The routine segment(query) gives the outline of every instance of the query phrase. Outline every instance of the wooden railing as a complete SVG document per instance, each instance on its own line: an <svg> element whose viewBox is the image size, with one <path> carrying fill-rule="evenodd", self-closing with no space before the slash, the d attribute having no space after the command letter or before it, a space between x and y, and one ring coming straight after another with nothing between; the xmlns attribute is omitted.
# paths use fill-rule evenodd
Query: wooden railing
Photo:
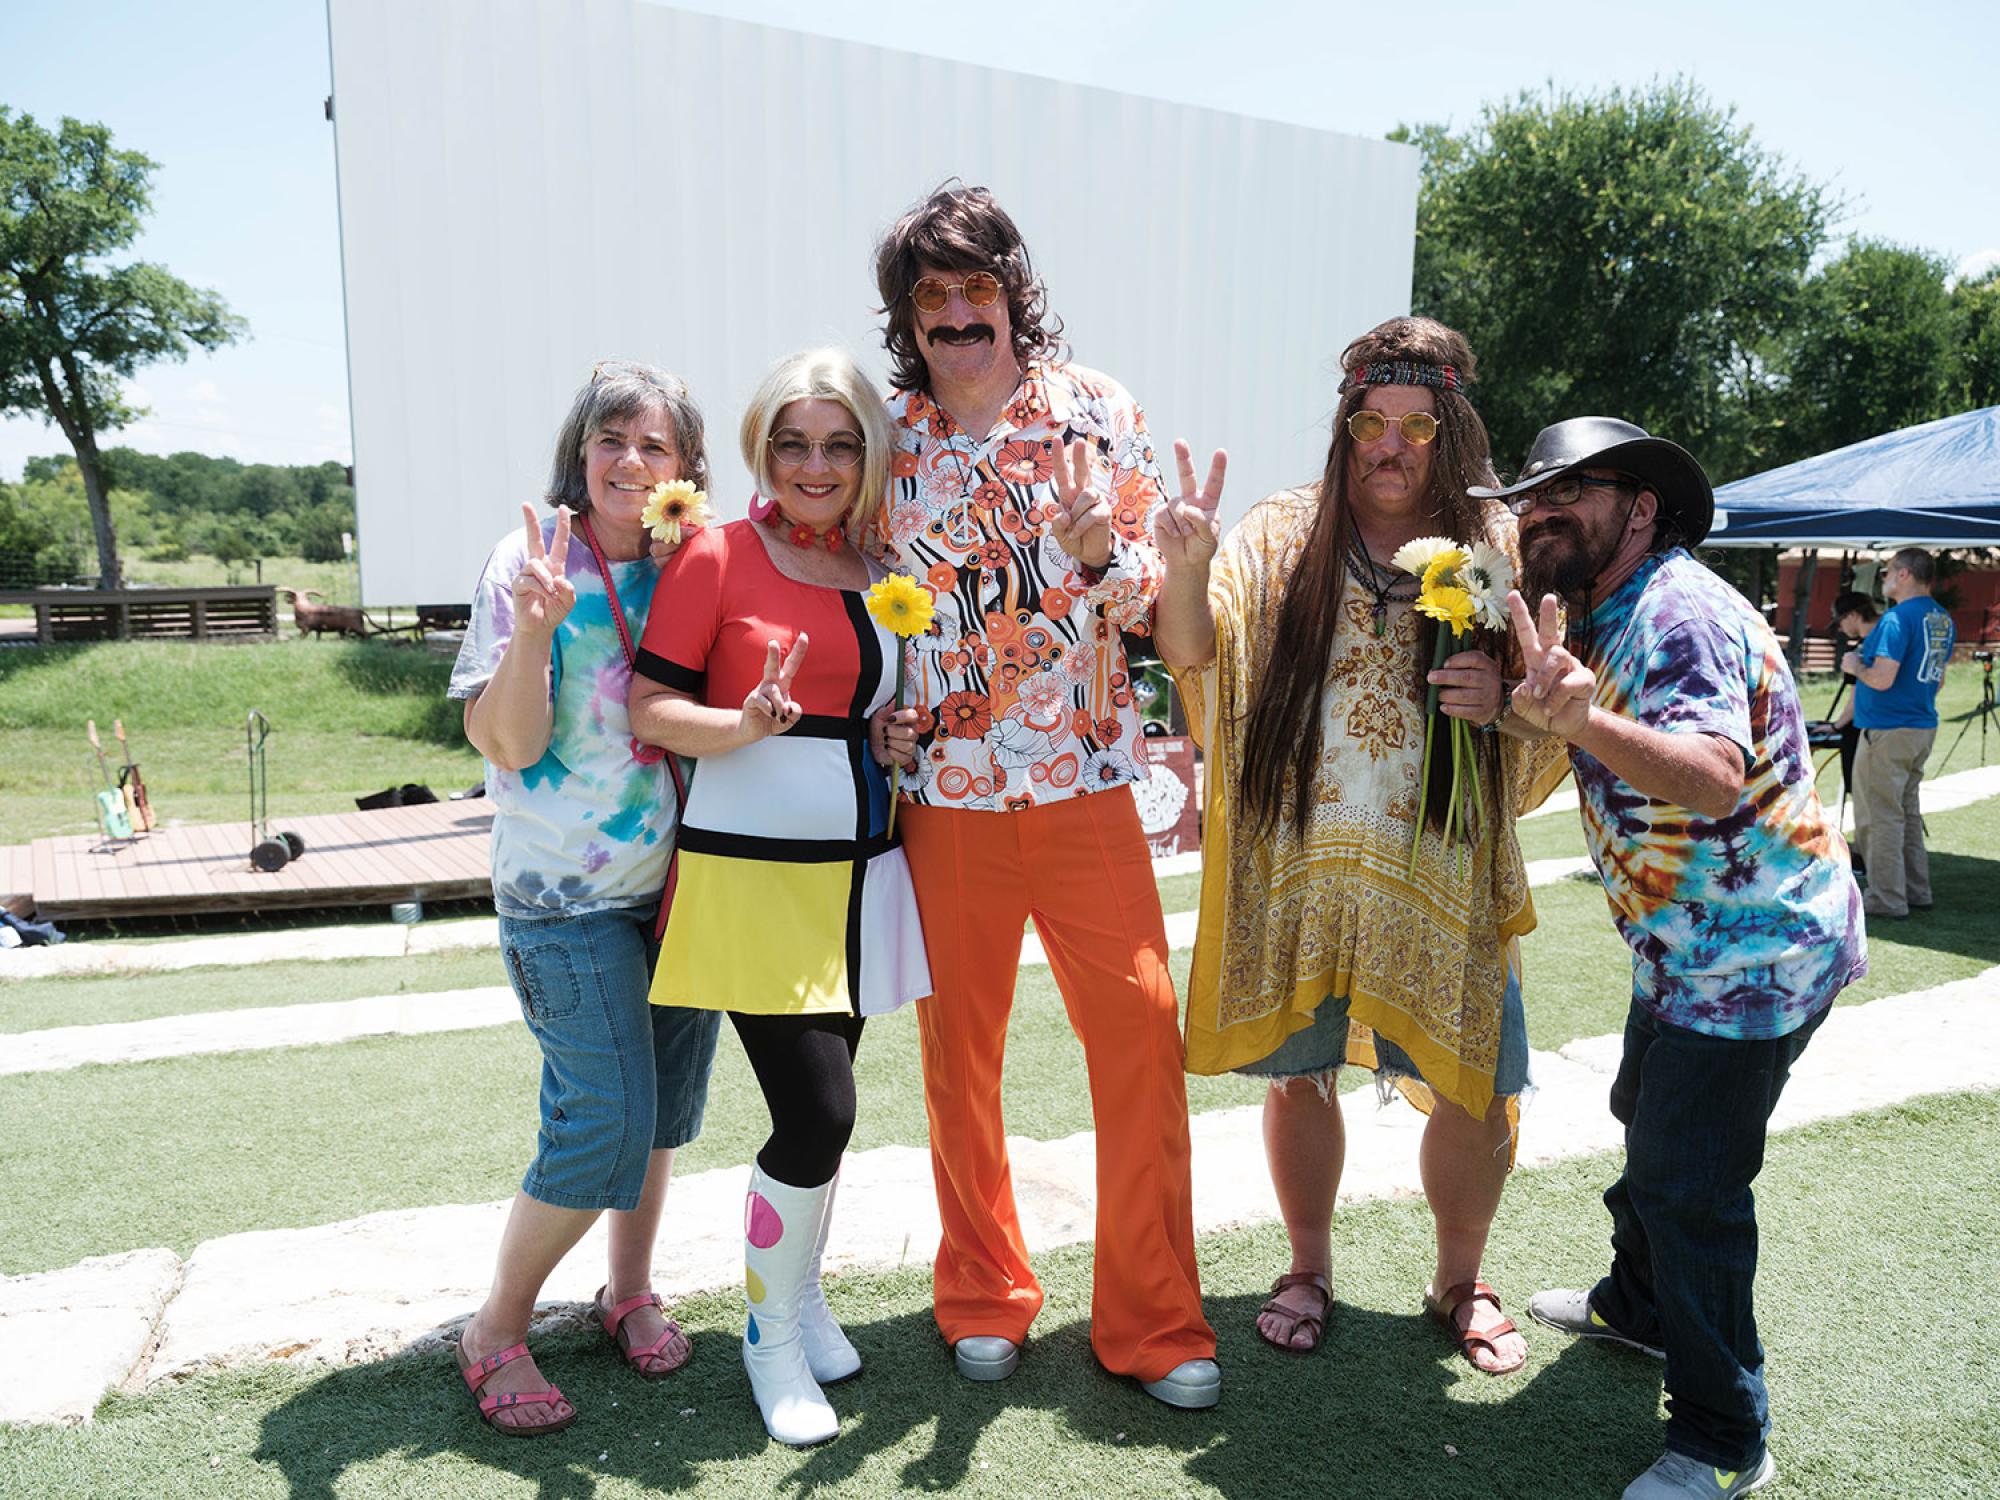
<svg viewBox="0 0 2000 1500"><path fill-rule="evenodd" d="M0 604L30 605L35 612L37 641L44 644L73 640L151 638L209 640L251 639L274 636L278 628L275 589L267 585L197 588L45 589L0 591Z"/></svg>

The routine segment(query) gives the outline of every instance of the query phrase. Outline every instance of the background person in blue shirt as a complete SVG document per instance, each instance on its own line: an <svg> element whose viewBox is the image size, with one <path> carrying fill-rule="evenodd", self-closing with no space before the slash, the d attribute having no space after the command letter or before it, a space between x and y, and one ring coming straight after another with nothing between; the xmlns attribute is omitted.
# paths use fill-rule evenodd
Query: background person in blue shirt
<svg viewBox="0 0 2000 1500"><path fill-rule="evenodd" d="M1841 666L1856 679L1854 721L1862 733L1856 764L1857 828L1863 838L1868 883L1863 910L1872 918L1902 919L1933 904L1918 789L1937 729L1936 699L1956 637L1949 614L1930 597L1936 569L1933 557L1921 548L1907 547L1895 552L1883 569L1883 593L1892 606Z"/></svg>

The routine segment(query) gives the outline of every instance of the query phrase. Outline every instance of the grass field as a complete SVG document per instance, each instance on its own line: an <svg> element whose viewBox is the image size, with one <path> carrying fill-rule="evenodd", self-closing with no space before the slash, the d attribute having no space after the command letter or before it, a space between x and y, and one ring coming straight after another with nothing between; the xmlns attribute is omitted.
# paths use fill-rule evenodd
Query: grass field
<svg viewBox="0 0 2000 1500"><path fill-rule="evenodd" d="M230 584L252 584L260 581L258 566L244 563L232 572L220 560L202 553L177 561L152 561L141 558L127 559L124 571L128 584L163 587L212 587ZM318 590L329 603L351 603L357 599L355 568L348 562L310 562L298 557L272 557L261 560L261 581L275 586Z"/></svg>
<svg viewBox="0 0 2000 1500"><path fill-rule="evenodd" d="M26 1495L383 1500L419 1495L618 1500L657 1493L883 1495L944 1492L995 1497L1350 1495L1578 1500L1616 1494L1661 1448L1659 1365L1621 1350L1573 1344L1530 1324L1528 1369L1507 1380L1474 1374L1416 1311L1432 1233L1423 1205L1377 1201L1342 1213L1334 1223L1336 1305L1319 1355L1293 1358L1259 1345L1250 1324L1285 1244L1277 1225L1210 1235L1199 1244L1206 1300L1226 1374L1224 1403L1204 1413L1171 1412L1097 1369L1088 1352L1089 1246L1037 1257L1050 1298L1016 1377L991 1387L957 1381L930 1320L927 1270L834 1277L828 1297L865 1357L865 1374L830 1393L844 1426L836 1442L802 1453L766 1442L735 1358L741 1301L724 1294L679 1305L696 1351L688 1368L660 1386L635 1382L615 1366L599 1336L543 1339L540 1362L584 1412L569 1433L528 1443L480 1430L442 1357L404 1358L324 1373L278 1366L203 1376L140 1398L112 1397L89 1428L0 1430L0 1466ZM1776 1495L1828 1500L1989 1497L1999 1453L1999 1303L1975 1291L2000 1277L2000 1165L1967 1143L2000 1137L2000 1097L1937 1098L1774 1137L1759 1192L1763 1242L1758 1294L1782 1476ZM1487 1273L1515 1305L1537 1286L1588 1284L1604 1264L1607 1221L1597 1198L1613 1162L1600 1157L1516 1176L1499 1211Z"/></svg>
<svg viewBox="0 0 2000 1500"><path fill-rule="evenodd" d="M94 717L107 740L111 721L122 718L159 815L168 821L209 822L247 818L247 764L243 721L249 708L261 710L274 725L267 749L271 811L278 816L352 810L354 796L407 782L426 782L442 793L480 780L482 762L464 741L459 707L445 698L450 664L411 646L326 639L229 646L138 642L85 644L0 652L0 727L10 751L0 762L0 843L21 843L46 834L87 832L95 827L92 796L101 784L97 763L83 735L84 719Z"/></svg>

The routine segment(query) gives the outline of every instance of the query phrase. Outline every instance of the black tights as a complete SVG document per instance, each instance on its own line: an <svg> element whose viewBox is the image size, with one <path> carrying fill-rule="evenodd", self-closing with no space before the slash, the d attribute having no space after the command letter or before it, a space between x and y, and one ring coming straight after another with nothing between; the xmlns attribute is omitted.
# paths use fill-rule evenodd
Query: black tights
<svg viewBox="0 0 2000 1500"><path fill-rule="evenodd" d="M860 1017L838 1014L804 1015L757 1015L728 1013L760 1084L772 1119L772 1132L757 1156L758 1165L771 1177L789 1186L808 1188L828 1183L835 1175L855 1122L856 1098L852 1065L864 1024Z"/></svg>

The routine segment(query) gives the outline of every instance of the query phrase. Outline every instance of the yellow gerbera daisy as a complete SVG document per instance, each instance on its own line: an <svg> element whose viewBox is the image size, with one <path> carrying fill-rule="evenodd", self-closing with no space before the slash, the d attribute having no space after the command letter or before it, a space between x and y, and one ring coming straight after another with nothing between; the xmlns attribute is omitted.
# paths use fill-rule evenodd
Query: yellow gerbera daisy
<svg viewBox="0 0 2000 1500"><path fill-rule="evenodd" d="M907 574L890 574L872 586L867 595L866 607L874 620L895 635L906 638L922 634L930 629L935 614L932 595Z"/></svg>
<svg viewBox="0 0 2000 1500"><path fill-rule="evenodd" d="M1415 603L1415 608L1421 613L1447 623L1455 636L1470 631L1476 608L1473 596L1464 589L1448 584L1431 585L1427 582Z"/></svg>

